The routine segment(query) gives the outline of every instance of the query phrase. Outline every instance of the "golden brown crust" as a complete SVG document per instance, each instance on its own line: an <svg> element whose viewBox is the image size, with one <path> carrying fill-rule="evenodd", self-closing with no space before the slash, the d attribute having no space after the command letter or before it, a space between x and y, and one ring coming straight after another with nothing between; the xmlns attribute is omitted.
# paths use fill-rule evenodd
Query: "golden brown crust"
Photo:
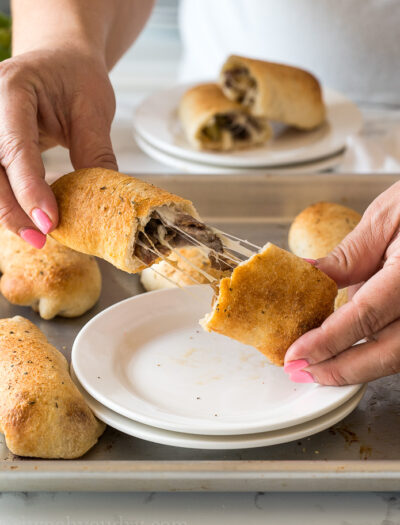
<svg viewBox="0 0 400 525"><path fill-rule="evenodd" d="M308 207L299 214L294 220L289 231L289 236L288 240L291 251L298 256L314 259L318 259L326 256L354 229L361 219L361 215L353 209L347 207L336 203L324 202L319 202ZM347 289L340 290L336 299L335 306L337 308L346 303L348 298Z"/></svg>
<svg viewBox="0 0 400 525"><path fill-rule="evenodd" d="M219 295L211 313L201 323L206 330L221 333L246 344L254 346L268 357L272 363L282 367L286 351L295 340L307 331L320 325L333 311L334 300L337 292L336 284L327 276L307 262L272 244L268 243L261 252L238 266L233 272L231 278L221 279Z"/></svg>
<svg viewBox="0 0 400 525"><path fill-rule="evenodd" d="M191 202L141 180L110 170L99 168L79 170L63 176L51 185L58 203L60 218L59 225L50 235L59 242L77 251L103 258L122 270L132 273L138 272L146 267L133 254L135 239L138 229L146 223L155 209L164 206L170 206L196 217L197 214Z"/></svg>
<svg viewBox="0 0 400 525"><path fill-rule="evenodd" d="M210 149L221 150L245 148L255 144L252 140L245 140L226 147L221 143L217 141L205 141L202 137L202 129L210 120L218 114L235 113L247 113L246 109L238 103L231 100L226 97L219 86L214 83L207 83L194 86L184 93L180 101L178 110L181 123L187 138L193 147L200 149ZM271 136L271 129L265 121L265 134L262 139L262 143Z"/></svg>
<svg viewBox="0 0 400 525"><path fill-rule="evenodd" d="M70 459L80 457L94 445L106 426L96 419L69 376L67 363L63 355L50 344L42 332L31 322L18 316L13 318L0 320L0 430L5 436L7 446L14 454L33 457Z"/></svg>
<svg viewBox="0 0 400 525"><path fill-rule="evenodd" d="M141 283L147 291L151 291L164 288L171 288L177 286L188 286L198 284L208 284L209 280L200 272L196 270L193 266L202 270L212 277L220 280L223 276L223 272L212 268L209 258L205 256L202 250L196 247L185 247L177 250L177 252L185 257L184 259L175 254L171 254L168 258L171 264L165 261L162 261L155 265L142 271L141 274Z"/></svg>
<svg viewBox="0 0 400 525"><path fill-rule="evenodd" d="M39 250L29 245L18 236L0 225L0 271L3 275L0 280L0 291L7 300L14 304L25 306L30 306L45 319L50 319L57 315L68 317L73 317L81 315L92 307L98 299L101 291L101 275L97 263L94 258L74 251L61 245L49 237L43 249Z"/></svg>
<svg viewBox="0 0 400 525"><path fill-rule="evenodd" d="M226 96L231 97L230 92L224 86L224 72L239 67L246 67L256 82L256 94L254 103L250 109L252 114L261 116L306 130L312 129L323 123L325 119L325 108L320 85L317 79L310 73L304 70L291 66L232 55L227 60L221 69L220 82Z"/></svg>

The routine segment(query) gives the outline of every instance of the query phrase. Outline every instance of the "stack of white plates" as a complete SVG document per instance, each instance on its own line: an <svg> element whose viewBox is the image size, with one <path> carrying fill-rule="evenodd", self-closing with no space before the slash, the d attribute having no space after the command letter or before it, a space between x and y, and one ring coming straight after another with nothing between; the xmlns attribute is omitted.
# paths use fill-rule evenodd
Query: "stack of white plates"
<svg viewBox="0 0 400 525"><path fill-rule="evenodd" d="M263 355L254 349L223 336L204 332L197 322L210 308L212 292L208 286L194 286L181 289L167 289L133 297L112 306L94 317L79 333L72 350L72 371L73 377L89 405L97 417L109 425L127 434L158 443L189 448L214 449L235 449L265 446L295 440L322 431L345 417L357 406L365 390L361 385L341 387L323 387L317 384L293 384L281 368L271 365Z"/></svg>
<svg viewBox="0 0 400 525"><path fill-rule="evenodd" d="M189 144L185 137L178 118L177 110L180 98L191 85L179 85L167 90L157 92L146 98L136 110L134 117L134 133L136 141L143 151L156 160L175 168L193 173L227 174L248 172L299 173L320 171L332 168L339 164L345 150L348 137L359 132L362 126L362 117L357 107L343 95L330 89L324 89L323 94L327 112L326 122L316 130L305 132L279 125L274 125L274 138L263 146L237 152L221 153L198 151Z"/></svg>

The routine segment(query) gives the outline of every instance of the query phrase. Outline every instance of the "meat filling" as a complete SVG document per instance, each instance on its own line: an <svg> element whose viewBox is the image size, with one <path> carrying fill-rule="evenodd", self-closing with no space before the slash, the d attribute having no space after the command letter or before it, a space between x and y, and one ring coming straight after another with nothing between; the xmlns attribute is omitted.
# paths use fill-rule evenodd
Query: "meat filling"
<svg viewBox="0 0 400 525"><path fill-rule="evenodd" d="M221 141L223 137L223 132L229 132L233 140L238 141L243 141L251 139L254 135L263 133L263 128L260 122L254 117L245 113L228 113L226 114L218 114L202 129L202 133L205 138L211 141Z"/></svg>
<svg viewBox="0 0 400 525"><path fill-rule="evenodd" d="M224 71L224 91L228 96L230 98L246 106L250 106L254 104L256 93L256 83L255 79L251 77L247 68L243 67L237 67Z"/></svg>
<svg viewBox="0 0 400 525"><path fill-rule="evenodd" d="M167 245L173 248L177 248L185 246L196 245L196 241L209 248L211 252L209 257L212 267L216 269L225 270L231 268L226 262L223 256L224 248L221 240L211 228L189 215L182 213L177 213L174 218L174 225L167 225L155 211L143 230L138 235L138 242L135 242L134 255L146 264L150 265L159 257L158 252L166 256L171 252Z"/></svg>

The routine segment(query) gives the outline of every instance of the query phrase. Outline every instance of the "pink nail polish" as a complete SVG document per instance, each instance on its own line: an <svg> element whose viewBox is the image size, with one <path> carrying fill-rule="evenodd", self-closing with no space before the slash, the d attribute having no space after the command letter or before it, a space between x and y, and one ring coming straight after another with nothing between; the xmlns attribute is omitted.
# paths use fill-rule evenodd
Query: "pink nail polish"
<svg viewBox="0 0 400 525"><path fill-rule="evenodd" d="M306 368L309 364L307 360L303 359L298 359L300 360L295 360L287 362L284 366L284 370L286 373L290 373Z"/></svg>
<svg viewBox="0 0 400 525"><path fill-rule="evenodd" d="M46 242L46 236L39 232L35 230L31 229L23 229L19 234L21 238L37 249L42 249Z"/></svg>
<svg viewBox="0 0 400 525"><path fill-rule="evenodd" d="M290 374L290 380L297 383L313 383L315 382L312 376L309 372L302 370L300 371L296 371Z"/></svg>
<svg viewBox="0 0 400 525"><path fill-rule="evenodd" d="M316 266L318 261L313 259L303 258L303 260L307 261L309 263L314 266Z"/></svg>
<svg viewBox="0 0 400 525"><path fill-rule="evenodd" d="M51 229L52 227L52 223L47 214L40 209L39 208L35 208L31 213L32 217L33 220L42 233L46 235Z"/></svg>

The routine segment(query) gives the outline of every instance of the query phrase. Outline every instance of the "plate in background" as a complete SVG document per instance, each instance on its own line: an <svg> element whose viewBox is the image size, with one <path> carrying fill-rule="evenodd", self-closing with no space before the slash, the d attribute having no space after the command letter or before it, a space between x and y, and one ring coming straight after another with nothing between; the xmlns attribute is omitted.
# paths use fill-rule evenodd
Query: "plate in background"
<svg viewBox="0 0 400 525"><path fill-rule="evenodd" d="M267 173L280 174L306 174L329 170L341 165L346 150L342 150L338 153L323 159L294 165L258 168L244 168L224 167L194 162L172 155L161 150L152 145L144 139L138 133L134 133L134 139L143 152L155 160L168 166L193 174L231 175L234 174L263 174Z"/></svg>
<svg viewBox="0 0 400 525"><path fill-rule="evenodd" d="M134 128L139 135L153 146L166 153L194 162L225 167L269 167L307 162L332 155L342 150L346 146L347 138L359 132L362 126L362 116L356 105L340 93L329 89L323 89L323 95L327 110L327 120L323 125L312 131L302 131L292 128L279 126L280 132L273 139L262 146L235 152L226 153L219 153L195 150L186 140L178 118L177 110L180 99L184 92L193 85L178 85L166 90L154 93L145 99L137 108L134 115Z"/></svg>

